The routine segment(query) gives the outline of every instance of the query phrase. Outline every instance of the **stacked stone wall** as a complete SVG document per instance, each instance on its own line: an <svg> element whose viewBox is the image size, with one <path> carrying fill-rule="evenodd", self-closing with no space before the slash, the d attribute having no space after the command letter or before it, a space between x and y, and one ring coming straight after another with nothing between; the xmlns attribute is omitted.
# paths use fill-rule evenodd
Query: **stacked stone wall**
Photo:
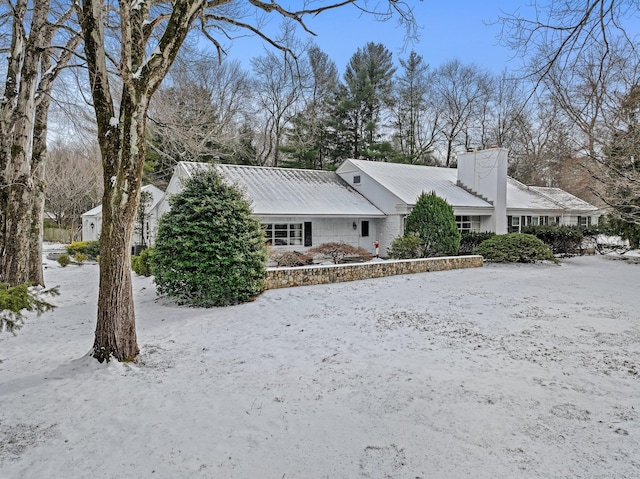
<svg viewBox="0 0 640 479"><path fill-rule="evenodd" d="M477 255L463 256L419 259L413 260L393 260L353 264L297 267L293 268L268 268L266 277L265 289L273 289L300 286L326 284L376 278L388 276L450 270L465 268L481 267L483 263L482 257Z"/></svg>

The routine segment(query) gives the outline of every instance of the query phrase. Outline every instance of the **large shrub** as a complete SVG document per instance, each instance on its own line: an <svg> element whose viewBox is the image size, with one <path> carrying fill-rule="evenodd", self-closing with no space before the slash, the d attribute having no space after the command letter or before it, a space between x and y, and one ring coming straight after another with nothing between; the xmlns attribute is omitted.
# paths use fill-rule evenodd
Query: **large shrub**
<svg viewBox="0 0 640 479"><path fill-rule="evenodd" d="M538 226L527 226L522 229L522 233L533 235L545 243L552 251L556 255L570 256L581 254L581 247L584 237L582 228L580 226L556 225L540 225Z"/></svg>
<svg viewBox="0 0 640 479"><path fill-rule="evenodd" d="M221 176L212 169L202 169L184 183L184 190L170 199L171 209L160 221L153 259L153 271L159 293L172 297L180 304L209 307L233 304L250 300L263 290L267 256L264 234L259 222L252 216L250 206L240 189L224 182Z"/></svg>
<svg viewBox="0 0 640 479"><path fill-rule="evenodd" d="M422 193L419 197L414 208L407 217L405 223L405 235L412 233L420 237L422 241L422 248L421 257L443 256L458 255L460 236L455 220L453 209L446 201L438 197L433 192L429 194Z"/></svg>
<svg viewBox="0 0 640 479"><path fill-rule="evenodd" d="M350 245L343 242L332 242L330 243L324 243L308 250L308 253L312 255L320 261L326 260L330 260L335 264L350 262L364 262L372 260L372 255L362 247Z"/></svg>
<svg viewBox="0 0 640 479"><path fill-rule="evenodd" d="M486 261L495 262L509 262L530 263L540 261L550 261L557 262L549 248L539 239L532 235L520 233L509 233L511 234L497 235L485 241L473 250L474 254L482 255Z"/></svg>
<svg viewBox="0 0 640 479"><path fill-rule="evenodd" d="M461 239L459 247L459 255L469 255L473 253L473 250L483 242L495 236L495 232L465 232L461 234Z"/></svg>

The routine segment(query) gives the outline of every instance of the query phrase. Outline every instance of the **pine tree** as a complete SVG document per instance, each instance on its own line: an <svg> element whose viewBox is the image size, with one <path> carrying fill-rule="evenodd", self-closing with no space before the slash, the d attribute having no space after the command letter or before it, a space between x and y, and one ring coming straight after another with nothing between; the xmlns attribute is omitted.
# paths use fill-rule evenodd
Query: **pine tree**
<svg viewBox="0 0 640 479"><path fill-rule="evenodd" d="M414 234L420 237L422 241L422 257L457 255L461 237L456 224L453 209L446 201L436 196L435 191L429 194L421 193L411 213L407 216L405 224L405 235Z"/></svg>

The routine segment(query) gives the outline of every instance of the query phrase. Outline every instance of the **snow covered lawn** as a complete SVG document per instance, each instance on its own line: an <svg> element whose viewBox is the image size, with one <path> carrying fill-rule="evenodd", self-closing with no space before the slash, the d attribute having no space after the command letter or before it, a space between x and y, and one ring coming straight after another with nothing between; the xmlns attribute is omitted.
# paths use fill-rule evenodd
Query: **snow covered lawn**
<svg viewBox="0 0 640 479"><path fill-rule="evenodd" d="M61 285L57 311L29 320L17 336L0 336L0 478L301 478L640 478L640 265L597 256L564 260L562 265L491 265L481 268L403 276L348 283L267 291L253 303L212 310L181 308L157 298L150 278L134 277L141 353L138 364L99 365L85 355L92 345L96 308L98 267L94 265L61 267L47 260L47 285Z"/></svg>

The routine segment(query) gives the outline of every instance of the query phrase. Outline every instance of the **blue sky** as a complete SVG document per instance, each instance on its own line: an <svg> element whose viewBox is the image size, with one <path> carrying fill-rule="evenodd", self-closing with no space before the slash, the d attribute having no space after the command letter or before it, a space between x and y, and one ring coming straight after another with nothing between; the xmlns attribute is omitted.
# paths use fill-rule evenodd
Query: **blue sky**
<svg viewBox="0 0 640 479"><path fill-rule="evenodd" d="M414 7L414 11L420 30L420 42L406 45L405 32L395 19L379 23L371 15L363 15L356 8L349 6L324 13L308 21L308 27L318 35L315 39L316 44L335 61L341 75L350 57L361 47L371 41L385 44L396 58L406 58L412 48L423 57L425 62L434 68L451 59L458 58L464 63L474 63L494 73L500 73L503 69L514 70L519 66L518 59L514 59L513 52L499 44L497 37L501 27L495 23L502 12L512 13L521 1L493 0L408 0ZM249 58L263 54L262 43L254 39L241 38L235 40L229 52L229 58L240 60L249 68ZM280 20L275 17L268 27L276 28Z"/></svg>

